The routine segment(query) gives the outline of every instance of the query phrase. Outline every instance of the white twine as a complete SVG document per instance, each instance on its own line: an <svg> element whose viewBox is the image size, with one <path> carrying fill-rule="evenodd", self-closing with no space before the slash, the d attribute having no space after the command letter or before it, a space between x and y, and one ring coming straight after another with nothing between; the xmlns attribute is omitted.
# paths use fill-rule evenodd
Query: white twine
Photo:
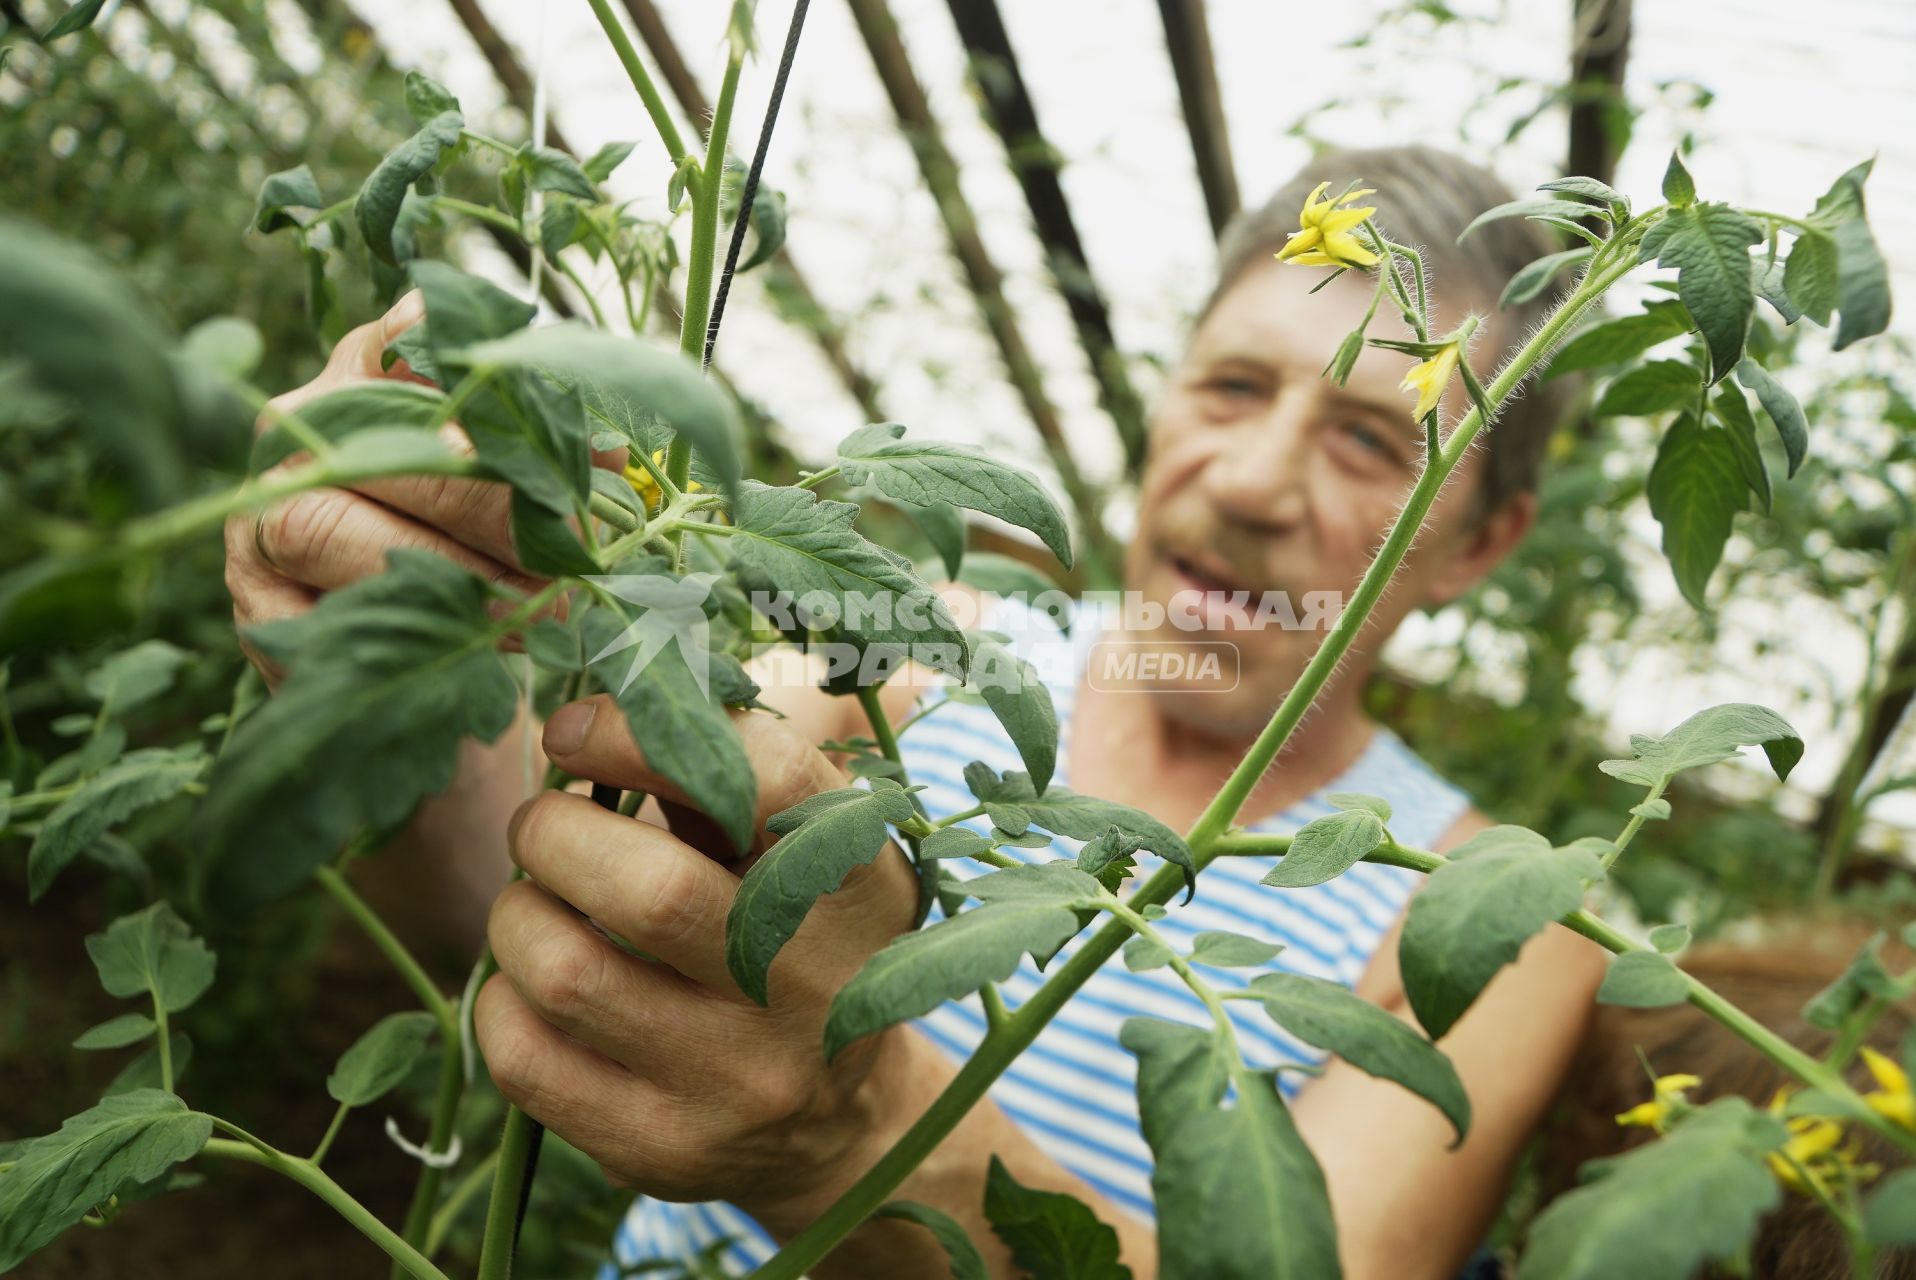
<svg viewBox="0 0 1916 1280"><path fill-rule="evenodd" d="M549 109L547 95L547 3L540 0L534 62L534 82L531 127L531 141L534 147L544 147L546 140ZM540 304L543 267L543 254L539 246L531 246L530 295L529 301L536 307ZM543 193L535 189L527 193L529 215L528 225L538 228L543 202Z"/></svg>
<svg viewBox="0 0 1916 1280"><path fill-rule="evenodd" d="M447 1150L442 1153L435 1153L422 1146L411 1143L403 1135L396 1120L389 1116L385 1122L385 1134L404 1153L428 1167L442 1170L452 1167L459 1160L461 1152L461 1141L459 1135L454 1134Z"/></svg>

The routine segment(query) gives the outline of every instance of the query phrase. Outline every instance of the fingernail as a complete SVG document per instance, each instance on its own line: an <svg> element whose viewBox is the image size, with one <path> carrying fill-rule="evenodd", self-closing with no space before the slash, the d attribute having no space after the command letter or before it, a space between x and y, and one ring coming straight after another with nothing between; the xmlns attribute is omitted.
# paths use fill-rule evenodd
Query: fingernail
<svg viewBox="0 0 1916 1280"><path fill-rule="evenodd" d="M547 721L544 731L543 742L548 755L571 755L582 749L597 708L596 701L587 700L570 703L560 709Z"/></svg>

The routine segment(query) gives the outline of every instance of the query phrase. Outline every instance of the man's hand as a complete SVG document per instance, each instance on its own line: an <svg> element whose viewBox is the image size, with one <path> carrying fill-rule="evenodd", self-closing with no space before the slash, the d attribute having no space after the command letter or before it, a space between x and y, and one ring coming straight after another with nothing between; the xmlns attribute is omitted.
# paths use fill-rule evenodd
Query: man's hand
<svg viewBox="0 0 1916 1280"><path fill-rule="evenodd" d="M611 813L578 794L546 792L517 811L509 835L512 856L529 877L508 887L493 908L488 932L502 971L479 994L474 1025L491 1074L505 1097L597 1160L614 1181L669 1200L730 1199L777 1232L798 1229L859 1175L896 1132L889 1085L909 1050L896 1029L854 1043L827 1066L821 1036L830 999L872 953L912 923L918 888L909 863L894 845L821 900L771 968L769 1008L741 995L724 963L724 925L740 880L735 871L664 827ZM677 822L684 796L646 763L617 704L602 695L562 708L544 729L548 757L577 777L658 796L690 840L703 824ZM818 792L847 784L846 776L791 727L767 715L744 713L734 718L757 778L759 835L752 856L771 844L764 820ZM636 958L603 937L592 921L651 958Z"/></svg>
<svg viewBox="0 0 1916 1280"><path fill-rule="evenodd" d="M512 542L509 489L498 483L440 475L369 480L347 488L319 488L298 494L259 512L233 516L226 525L227 581L240 627L303 614L323 594L385 571L387 552L398 547L432 550L485 578L530 593L544 584L521 568ZM335 346L323 371L313 381L273 399L255 429L263 432L280 413L293 412L321 396L352 385L381 380L419 381L402 361L382 370L382 355L393 339L425 318L422 297L413 290L379 319L351 331ZM462 454L471 453L471 442L455 423L441 429L446 445ZM598 466L623 466L623 450L594 456ZM272 680L278 676L241 637L249 658ZM307 460L301 453L274 470Z"/></svg>

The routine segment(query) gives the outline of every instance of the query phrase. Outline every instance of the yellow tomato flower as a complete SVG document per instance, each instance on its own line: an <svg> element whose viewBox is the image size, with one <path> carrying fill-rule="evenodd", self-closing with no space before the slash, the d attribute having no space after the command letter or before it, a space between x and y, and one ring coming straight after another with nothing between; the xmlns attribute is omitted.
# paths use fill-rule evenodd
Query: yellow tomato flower
<svg viewBox="0 0 1916 1280"><path fill-rule="evenodd" d="M1658 1133L1664 1132L1668 1119L1678 1104L1688 1101L1684 1096L1687 1091L1700 1085L1702 1080L1695 1075L1684 1072L1654 1078L1654 1098L1615 1116L1616 1121L1619 1125L1651 1128Z"/></svg>
<svg viewBox="0 0 1916 1280"><path fill-rule="evenodd" d="M1436 408L1458 367L1461 353L1460 344L1454 341L1447 344L1435 355L1413 366L1400 385L1400 389L1418 392L1418 399L1412 415L1414 420L1421 421Z"/></svg>
<svg viewBox="0 0 1916 1280"><path fill-rule="evenodd" d="M1869 1047L1863 1047L1860 1051L1867 1068L1881 1089L1865 1095L1865 1102L1879 1114L1903 1128L1916 1131L1916 1096L1912 1095L1911 1082L1903 1068L1893 1060Z"/></svg>
<svg viewBox="0 0 1916 1280"><path fill-rule="evenodd" d="M628 463L623 472L624 477L636 490L648 514L655 512L659 504L662 492L652 472L635 463ZM665 464L666 450L654 450L650 458L654 466L662 470ZM700 492L704 489L700 482L692 481L687 486L687 492Z"/></svg>
<svg viewBox="0 0 1916 1280"><path fill-rule="evenodd" d="M1332 199L1323 198L1330 184L1326 182L1318 185L1308 198L1300 214L1300 229L1292 234L1276 256L1279 261L1308 265L1363 268L1377 264L1378 256L1362 245L1354 234L1355 230L1376 212L1375 207L1339 208L1352 201L1373 193L1373 189L1356 190Z"/></svg>
<svg viewBox="0 0 1916 1280"><path fill-rule="evenodd" d="M1845 1132L1840 1121L1831 1117L1808 1115L1785 1118L1784 1114L1792 1089L1786 1085L1777 1090L1768 1108L1771 1114L1783 1119L1789 1135L1782 1147L1766 1156L1766 1163L1780 1184L1795 1191L1827 1193L1830 1182L1864 1183L1874 1178L1880 1170L1874 1165L1861 1162L1861 1143L1854 1139L1839 1148Z"/></svg>

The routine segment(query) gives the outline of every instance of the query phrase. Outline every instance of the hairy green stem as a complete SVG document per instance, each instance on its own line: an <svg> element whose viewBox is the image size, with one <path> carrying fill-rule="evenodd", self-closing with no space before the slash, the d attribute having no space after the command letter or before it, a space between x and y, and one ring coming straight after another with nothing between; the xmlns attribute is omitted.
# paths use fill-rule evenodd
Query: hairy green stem
<svg viewBox="0 0 1916 1280"><path fill-rule="evenodd" d="M209 1140L200 1154L250 1163L277 1171L312 1192L391 1257L415 1280L450 1280L447 1276L312 1162L253 1142L214 1138Z"/></svg>
<svg viewBox="0 0 1916 1280"><path fill-rule="evenodd" d="M1073 995L1133 934L1128 924L1115 920L1107 922L1000 1027L988 1030L979 1047L935 1101L876 1164L818 1218L753 1275L756 1280L797 1280L881 1205L912 1170L947 1137L991 1085ZM1191 829L1187 839L1200 870L1218 855L1213 846L1225 834L1251 793L1348 650L1400 564L1442 484L1484 425L1482 410L1474 405L1455 429L1441 453L1431 456L1390 532L1330 633L1256 741ZM1601 271L1592 270L1491 381L1492 402L1501 403L1634 262L1625 261ZM1183 885L1184 870L1167 863L1125 900L1133 910L1167 903Z"/></svg>
<svg viewBox="0 0 1916 1280"><path fill-rule="evenodd" d="M518 1226L518 1207L526 1184L534 1123L528 1115L516 1106L508 1109L499 1147L488 1205L477 1280L508 1280L511 1274Z"/></svg>
<svg viewBox="0 0 1916 1280"><path fill-rule="evenodd" d="M449 1032L442 1028L441 1067L426 1147L427 1152L434 1157L442 1156L450 1149L465 1091L462 1047L456 1019ZM422 1164L403 1227L403 1237L413 1246L426 1246L446 1169L436 1162Z"/></svg>
<svg viewBox="0 0 1916 1280"><path fill-rule="evenodd" d="M1611 849L1604 854L1601 860L1606 872L1611 869L1634 838L1647 819L1647 814L1641 811L1661 797L1670 779L1666 777L1650 789L1632 814L1629 821L1613 842Z"/></svg>
<svg viewBox="0 0 1916 1280"><path fill-rule="evenodd" d="M673 164L677 165L686 153L686 147L672 118L636 50L608 0L587 0L639 96Z"/></svg>

